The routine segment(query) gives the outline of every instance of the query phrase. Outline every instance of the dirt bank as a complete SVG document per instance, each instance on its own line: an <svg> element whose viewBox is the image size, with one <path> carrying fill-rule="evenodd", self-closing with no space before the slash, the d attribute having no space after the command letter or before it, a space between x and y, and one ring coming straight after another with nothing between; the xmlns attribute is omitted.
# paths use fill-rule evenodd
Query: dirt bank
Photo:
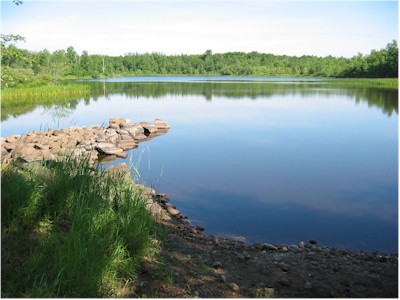
<svg viewBox="0 0 400 300"><path fill-rule="evenodd" d="M231 298L244 297L307 297L352 297L377 298L398 297L398 256L356 251L344 251L319 246L317 241L309 241L295 245L279 245L262 244L246 245L242 242L202 234L203 228L193 227L187 219L175 211L168 203L168 199L163 195L156 198L166 211L169 205L171 220L159 220L166 233L158 248L155 249L157 256L145 260L137 281L129 290L128 297L140 297L182 298L191 297L227 297Z"/></svg>

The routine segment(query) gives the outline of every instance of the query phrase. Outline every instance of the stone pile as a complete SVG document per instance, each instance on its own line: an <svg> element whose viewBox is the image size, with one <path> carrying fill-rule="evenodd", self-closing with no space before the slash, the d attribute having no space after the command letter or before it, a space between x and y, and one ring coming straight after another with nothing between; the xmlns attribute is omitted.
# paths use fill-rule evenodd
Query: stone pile
<svg viewBox="0 0 400 300"><path fill-rule="evenodd" d="M18 158L28 162L43 160L51 160L56 159L59 154L72 155L76 157L85 156L89 157L91 162L100 161L105 158L109 161L118 158L116 157L126 158L127 154L124 151L132 149L138 146L138 143L166 133L170 127L168 123L160 119L155 119L153 123L147 122L133 123L123 118L110 118L108 126L88 126L82 127L76 126L65 129L49 130L44 132L40 131L33 131L23 135L11 135L5 138L1 138L1 157L3 163L9 163L13 160Z"/></svg>

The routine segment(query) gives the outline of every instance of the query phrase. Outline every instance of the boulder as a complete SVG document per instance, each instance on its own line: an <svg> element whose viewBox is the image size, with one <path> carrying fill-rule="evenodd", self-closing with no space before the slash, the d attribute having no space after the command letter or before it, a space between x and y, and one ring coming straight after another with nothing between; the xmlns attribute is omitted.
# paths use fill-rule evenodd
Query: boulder
<svg viewBox="0 0 400 300"><path fill-rule="evenodd" d="M116 147L123 149L124 151L132 149L136 147L137 147L137 143L136 143L132 140L122 140L118 142L117 141Z"/></svg>
<svg viewBox="0 0 400 300"><path fill-rule="evenodd" d="M147 122L141 122L139 123L144 129L144 134L147 136L153 133L157 132L158 129L156 124Z"/></svg>
<svg viewBox="0 0 400 300"><path fill-rule="evenodd" d="M135 124L128 127L123 127L123 129L129 133L132 137L134 137L141 134L144 134L145 131L144 130L143 126L142 126L139 124Z"/></svg>
<svg viewBox="0 0 400 300"><path fill-rule="evenodd" d="M109 121L109 128L119 129L121 127L125 126L127 122L124 118L110 118Z"/></svg>
<svg viewBox="0 0 400 300"><path fill-rule="evenodd" d="M154 123L157 127L157 129L169 129L170 127L170 125L165 121L161 119L157 119L159 118L155 119Z"/></svg>
<svg viewBox="0 0 400 300"><path fill-rule="evenodd" d="M111 155L115 155L119 154L123 152L123 149L115 147L114 144L110 143L98 143L95 148L96 150L102 154Z"/></svg>

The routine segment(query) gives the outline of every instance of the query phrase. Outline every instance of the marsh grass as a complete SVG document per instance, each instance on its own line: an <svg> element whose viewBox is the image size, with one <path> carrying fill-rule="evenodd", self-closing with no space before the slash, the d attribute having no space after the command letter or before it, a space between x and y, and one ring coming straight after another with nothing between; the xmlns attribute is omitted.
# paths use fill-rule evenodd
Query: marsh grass
<svg viewBox="0 0 400 300"><path fill-rule="evenodd" d="M338 85L345 87L360 87L377 88L381 88L398 89L398 78L342 78L338 79L330 79L326 81L325 82L329 84Z"/></svg>
<svg viewBox="0 0 400 300"><path fill-rule="evenodd" d="M48 85L36 87L25 87L2 89L1 94L2 102L2 106L7 105L33 103L45 104L50 102L54 102L55 98L63 101L68 100L70 96L90 96L90 86L83 84L70 84L66 85L58 84L51 84L53 85Z"/></svg>
<svg viewBox="0 0 400 300"><path fill-rule="evenodd" d="M119 296L119 292L131 281L135 280L135 272L143 256L148 253L151 238L156 229L154 220L146 208L140 191L134 187L131 181L124 178L124 174L109 174L95 170L89 166L88 160L77 161L67 157L61 161L37 164L32 164L23 170L19 167L11 165L2 167L1 203L2 215L2 297L102 297Z"/></svg>

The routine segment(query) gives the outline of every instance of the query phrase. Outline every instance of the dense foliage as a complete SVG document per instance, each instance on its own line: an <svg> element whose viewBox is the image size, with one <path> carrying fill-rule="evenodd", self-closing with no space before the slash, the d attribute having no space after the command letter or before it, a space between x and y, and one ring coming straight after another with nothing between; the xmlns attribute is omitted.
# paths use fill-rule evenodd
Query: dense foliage
<svg viewBox="0 0 400 300"><path fill-rule="evenodd" d="M388 44L385 48L378 51L374 50L368 55L359 54L351 58L327 56L323 57L304 55L300 57L253 52L249 53L239 52L218 53L214 54L209 50L200 55L167 55L159 53L129 53L123 56L114 56L90 55L86 50L79 54L71 47L51 53L46 49L38 52L34 52L17 48L14 43L25 38L14 35L2 35L1 49L2 53L2 87L25 86L37 86L52 79L67 78L79 78L127 75L231 75L264 76L334 77L359 77L382 78L394 78L398 76L398 48L396 40Z"/></svg>

